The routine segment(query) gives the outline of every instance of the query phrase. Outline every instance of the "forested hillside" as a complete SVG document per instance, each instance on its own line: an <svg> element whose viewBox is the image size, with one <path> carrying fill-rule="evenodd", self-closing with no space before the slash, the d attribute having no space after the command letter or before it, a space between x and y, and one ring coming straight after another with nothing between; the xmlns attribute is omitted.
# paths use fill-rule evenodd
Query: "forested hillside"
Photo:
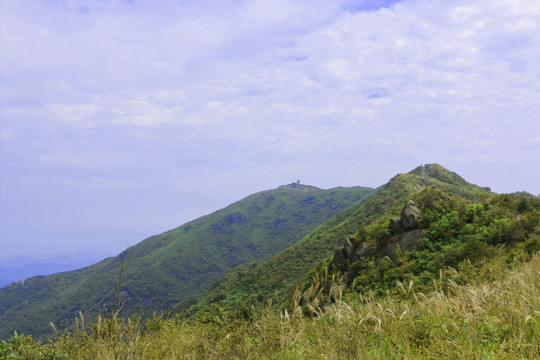
<svg viewBox="0 0 540 360"><path fill-rule="evenodd" d="M115 285L121 287L122 313L127 316L146 308L152 311L167 311L169 307L207 289L228 269L246 263L267 258L289 247L309 233L325 220L371 193L373 189L358 187L325 190L295 183L252 195L225 208L159 235L153 236L128 249L117 257L109 258L84 269L47 276L40 276L16 283L0 290L0 338L7 338L17 331L40 336L51 333L50 321L59 329L71 322L82 311L89 320L114 309Z"/></svg>
<svg viewBox="0 0 540 360"><path fill-rule="evenodd" d="M300 241L271 258L231 270L220 282L201 297L174 308L179 314L157 314L146 322L140 316L122 317L120 312L105 314L91 324L81 312L67 331L58 331L45 346L27 336L16 335L0 344L0 355L24 358L76 359L99 358L144 359L312 359L317 358L340 359L458 359L534 359L540 351L540 198L527 193L495 194L471 184L436 164L396 176L369 197L336 214ZM116 298L122 303L122 289L118 287Z"/></svg>
<svg viewBox="0 0 540 360"><path fill-rule="evenodd" d="M187 302L178 306L175 310L185 315L192 314L210 305L230 309L274 296L277 290L278 296L292 295L296 288L309 281L317 265L324 267L335 251L346 239L374 222L384 224L383 228L387 226L386 222L409 200L421 194L423 190L433 188L444 190L465 201L474 201L486 196L489 191L469 183L458 175L436 164L431 164L423 168L419 167L406 174L395 175L387 184L380 187L366 200L352 205L327 221L303 239L289 248L265 261L238 267L228 272L212 289L208 291L195 303Z"/></svg>

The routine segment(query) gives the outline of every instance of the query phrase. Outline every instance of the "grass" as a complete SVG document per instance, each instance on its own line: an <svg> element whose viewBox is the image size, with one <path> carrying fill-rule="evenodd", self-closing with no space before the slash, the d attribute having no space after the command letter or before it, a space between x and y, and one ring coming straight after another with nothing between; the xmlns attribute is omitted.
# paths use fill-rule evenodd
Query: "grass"
<svg viewBox="0 0 540 360"><path fill-rule="evenodd" d="M334 303L323 307L300 306L298 300L291 309L283 310L271 302L252 308L252 319L234 318L218 311L212 316L194 321L184 321L156 316L141 330L139 318L121 319L117 315L91 324L84 324L84 318L81 314L70 331L59 334L42 346L28 337L18 335L0 345L0 358L54 359L288 359L536 359L540 354L540 255L536 254L528 261L511 270L500 264L498 257L483 265L483 273L493 275L486 279L476 279L471 283L459 285L444 273L428 291L418 292L414 283L398 284L394 293L381 297L348 294L338 278L329 289L317 288L316 281L312 292L334 298Z"/></svg>
<svg viewBox="0 0 540 360"><path fill-rule="evenodd" d="M274 296L276 289L281 297L291 295L297 285L309 282L311 273L323 262L332 257L336 249L342 245L345 238L352 236L359 230L375 222L382 224L383 230L387 228L388 221L391 215L400 211L406 201L428 189L435 187L451 194L460 194L455 197L471 200L477 200L477 193L485 190L468 183L456 174L449 172L437 164L426 165L426 177L422 179L420 167L411 173L396 175L386 184L378 188L369 197L346 208L319 226L308 235L282 252L263 261L240 266L229 271L197 299L195 306L190 300L179 304L171 310L187 317L215 303L229 310L241 302L253 303L262 299Z"/></svg>
<svg viewBox="0 0 540 360"><path fill-rule="evenodd" d="M126 270L123 289L126 299L123 314L136 314L140 306L152 305L154 310L167 312L172 305L186 300L206 290L229 269L244 263L265 259L284 250L307 235L323 222L337 213L370 193L371 189L358 187L329 189L325 190L305 185L288 185L254 194L227 207L159 235L153 236L131 247L122 255L107 259L84 269L51 275L31 278L0 289L0 340L11 336L15 330L31 334L43 339L50 334L49 322L53 321L57 328L62 328L82 311L88 319L96 320L100 310L112 307L114 276L118 271L124 255L130 265Z"/></svg>
<svg viewBox="0 0 540 360"><path fill-rule="evenodd" d="M436 166L427 166L427 175L433 172L434 179L424 179L412 173L397 176L367 200L341 212L329 222L318 227L311 235L265 263L244 266L216 287L214 297L190 317L167 318L155 313L151 319L143 321L142 313L121 317L120 312L128 296L120 285L124 274L123 256L110 310L89 324L81 312L68 330L59 331L43 345L30 337L16 334L8 341L0 342L0 358L51 359L392 359L535 359L540 357L540 227L540 203L536 197L526 194L500 195L476 194L479 188L465 184L456 175L443 172ZM414 250L398 256L394 262L387 258L377 259L377 247L392 239L387 232L389 218L397 213L410 196L422 206L421 227L427 231ZM374 249L370 257L353 264L343 275L328 269L331 253L346 236L356 232L355 238L365 240ZM452 183L439 187L439 179L450 179ZM465 195L455 196L453 186ZM299 290L295 284L306 284Z"/></svg>

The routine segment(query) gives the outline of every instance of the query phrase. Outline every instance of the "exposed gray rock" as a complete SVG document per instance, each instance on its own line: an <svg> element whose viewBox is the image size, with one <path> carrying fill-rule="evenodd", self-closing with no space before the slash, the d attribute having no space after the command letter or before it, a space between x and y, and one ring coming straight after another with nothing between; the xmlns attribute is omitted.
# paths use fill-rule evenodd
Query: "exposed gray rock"
<svg viewBox="0 0 540 360"><path fill-rule="evenodd" d="M398 243L402 252L407 252L413 250L417 245L420 238L424 235L427 230L417 229L415 230L411 230L406 232L402 234L398 237Z"/></svg>
<svg viewBox="0 0 540 360"><path fill-rule="evenodd" d="M367 245L363 240L358 246L355 251L352 258L351 262L354 262L358 260L362 257L367 255L369 253L369 249Z"/></svg>
<svg viewBox="0 0 540 360"><path fill-rule="evenodd" d="M417 227L417 223L421 216L421 212L419 208L418 204L411 200L409 200L402 210L400 220L401 226L404 230L408 230L413 229Z"/></svg>
<svg viewBox="0 0 540 360"><path fill-rule="evenodd" d="M387 256L394 261L397 259L396 251L398 244L400 250L403 252L412 251L417 245L419 240L424 234L426 230L422 230L416 229L418 225L418 221L421 217L421 212L417 203L411 200L410 199L402 209L399 219L395 218L390 219L389 228L390 235L392 235L394 240L384 245L379 254L379 258Z"/></svg>
<svg viewBox="0 0 540 360"><path fill-rule="evenodd" d="M347 238L345 241L343 248L345 253L345 257L348 259L352 259L354 250L354 246L356 242L354 238Z"/></svg>
<svg viewBox="0 0 540 360"><path fill-rule="evenodd" d="M347 261L351 264L357 261L363 256L367 255L369 250L367 245L364 241L360 242L353 238L347 238L345 242L343 247L339 248L335 251L334 257L331 265L334 269L342 271L347 271Z"/></svg>
<svg viewBox="0 0 540 360"><path fill-rule="evenodd" d="M346 260L346 253L343 247L336 249L331 266L336 269L341 271L345 270Z"/></svg>
<svg viewBox="0 0 540 360"><path fill-rule="evenodd" d="M389 225L389 229L390 235L395 235L399 234L403 231L400 220L399 218L391 218L390 221Z"/></svg>
<svg viewBox="0 0 540 360"><path fill-rule="evenodd" d="M388 242L390 243L385 244L383 248L381 250L378 257L382 258L386 256L388 256L394 262L397 258L396 252L397 244L392 242Z"/></svg>
<svg viewBox="0 0 540 360"><path fill-rule="evenodd" d="M232 225L238 223L243 223L245 219L243 214L239 212L234 212L225 216L225 219L228 225Z"/></svg>
<svg viewBox="0 0 540 360"><path fill-rule="evenodd" d="M402 252L407 252L413 250L417 245L420 238L424 235L427 230L417 229L418 221L421 217L421 212L418 204L410 199L401 211L400 218L391 218L388 228L392 239L382 247L378 255L379 259L387 256L393 261L397 261L397 256L396 252L398 248ZM369 249L367 245L364 241L360 242L353 238L347 238L343 246L335 251L334 257L331 265L334 269L342 271L347 271L347 264L353 264L361 258L369 254Z"/></svg>

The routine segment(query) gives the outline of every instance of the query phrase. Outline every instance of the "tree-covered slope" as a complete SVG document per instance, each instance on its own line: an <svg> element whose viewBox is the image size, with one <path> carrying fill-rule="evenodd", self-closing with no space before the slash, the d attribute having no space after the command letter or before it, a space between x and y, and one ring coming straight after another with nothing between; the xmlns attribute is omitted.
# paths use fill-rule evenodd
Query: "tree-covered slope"
<svg viewBox="0 0 540 360"><path fill-rule="evenodd" d="M213 288L206 292L196 301L187 302L176 307L173 311L185 314L192 314L200 310L207 309L213 304L228 310L265 298L274 296L277 292L278 296L291 295L297 285L305 283L313 273L316 266L330 259L337 248L341 246L346 238L354 235L359 229L376 221L385 221L398 211L410 198L428 188L436 188L444 190L462 199L476 200L479 193L482 197L488 190L469 183L459 176L437 164L430 164L423 167L419 167L406 174L398 174L363 201L354 204L335 215L304 238L284 251L264 261L245 265L233 269L226 273Z"/></svg>
<svg viewBox="0 0 540 360"><path fill-rule="evenodd" d="M523 262L507 263L504 258L496 256L477 269L479 275L465 272L455 274L473 280L464 285L450 280L432 282L429 287L421 290L413 283L400 287L398 292L379 297L358 295L344 296L338 301L317 310L317 315L305 314L300 306L280 311L276 303L256 305L250 318L229 318L222 313L200 321L186 321L157 317L148 321L143 331L138 320L107 319L97 324L79 323L77 330L60 334L41 344L28 336L17 335L4 342L0 341L0 359L122 359L129 360L152 359L203 359L207 360L240 359L249 360L272 359L278 360L347 359L537 359L540 350L540 254L535 254ZM328 296L337 286L324 289L323 295Z"/></svg>
<svg viewBox="0 0 540 360"><path fill-rule="evenodd" d="M540 248L540 198L527 193L501 194L480 194L477 200L466 199L438 187L431 187L414 194L404 207L390 218L383 216L367 226L359 228L353 237L345 240L343 246L337 249L333 257L320 264L310 282L295 294L294 303L304 305L306 310L315 312L345 295L354 297L369 296L385 297L389 294L404 292L414 284L416 291L429 291L435 282L445 290L456 284L464 285L481 278L496 282L500 273L530 259ZM322 295L321 289L329 289L333 287L340 290ZM332 286L332 282L337 282L339 287Z"/></svg>
<svg viewBox="0 0 540 360"><path fill-rule="evenodd" d="M110 314L91 324L83 313L73 322L70 331L58 332L43 345L29 337L16 334L6 341L0 341L0 358L62 358L79 359L102 358L145 359L151 358L258 359L311 359L321 357L351 359L361 358L386 359L464 358L537 359L540 349L540 257L540 198L527 193L497 194L468 183L457 175L437 165L430 165L395 177L368 197L339 212L291 247L268 259L234 268L190 308L186 303L176 308L185 314L197 311L191 319L157 315L145 322L138 317L127 318Z"/></svg>
<svg viewBox="0 0 540 360"><path fill-rule="evenodd" d="M267 258L287 248L306 235L331 216L368 195L373 189L360 187L340 188L325 190L310 186L292 184L252 195L225 208L159 235L153 236L128 249L119 256L107 259L84 269L47 276L39 276L16 283L0 290L0 338L6 338L16 331L40 336L47 333L48 323L52 322L58 327L72 320L80 311L90 317L113 307L114 285L120 274L121 264L125 262L125 270L122 276L121 293L124 314L129 314L151 303L151 310L161 311L207 289L227 270L241 264Z"/></svg>

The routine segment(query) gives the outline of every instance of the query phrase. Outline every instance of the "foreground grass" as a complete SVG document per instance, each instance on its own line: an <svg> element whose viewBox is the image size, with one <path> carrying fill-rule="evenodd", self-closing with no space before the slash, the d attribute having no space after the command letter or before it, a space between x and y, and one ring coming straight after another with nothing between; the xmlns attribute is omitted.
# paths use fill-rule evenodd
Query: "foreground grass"
<svg viewBox="0 0 540 360"><path fill-rule="evenodd" d="M328 306L310 311L298 306L288 311L279 310L271 304L252 308L251 320L232 317L218 311L213 315L193 322L156 318L147 322L145 330L141 330L141 323L137 317L126 320L114 317L86 325L82 314L76 321L72 331L59 334L43 345L36 342L29 336L15 335L9 341L0 343L0 359L264 359L535 359L540 357L540 256L537 254L516 269L506 272L494 261L484 270L494 273L499 280L479 281L473 284L459 285L450 279L434 282L431 292L417 292L414 284L402 284L398 286L400 294L379 298L367 296L347 295Z"/></svg>

